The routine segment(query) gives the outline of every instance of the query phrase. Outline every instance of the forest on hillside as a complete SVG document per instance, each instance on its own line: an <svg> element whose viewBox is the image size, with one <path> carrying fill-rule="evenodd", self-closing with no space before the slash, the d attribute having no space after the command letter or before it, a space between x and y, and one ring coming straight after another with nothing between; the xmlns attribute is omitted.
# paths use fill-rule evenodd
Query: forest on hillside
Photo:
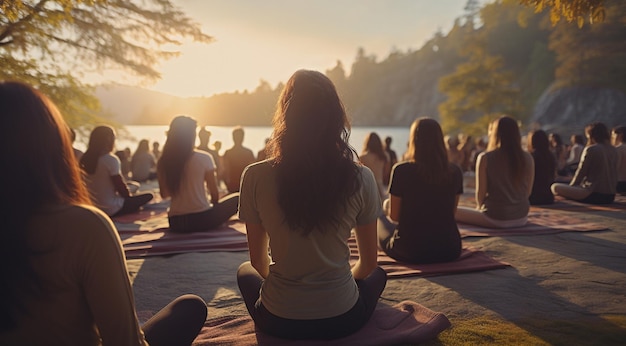
<svg viewBox="0 0 626 346"><path fill-rule="evenodd" d="M626 95L626 5L624 1L606 0L606 17L603 22L583 25L562 21L553 26L547 13L535 13L534 9L522 6L515 0L499 0L480 6L478 1L468 0L463 16L457 18L452 29L448 33L437 32L419 50L411 51L394 50L382 59L368 53L365 48L358 49L351 67L340 61L324 72L336 85L345 105L353 125L382 126L407 126L418 116L430 116L440 120L445 132L481 133L491 119L506 112L528 126L539 99L559 89L580 87L596 89L610 89L618 95ZM170 98L166 101L144 103L133 119L133 124L162 124L163 116L181 112L193 114L204 125L270 125L276 101L283 85L273 86L262 80L255 90L220 94L205 98ZM115 113L103 100L105 110Z"/></svg>

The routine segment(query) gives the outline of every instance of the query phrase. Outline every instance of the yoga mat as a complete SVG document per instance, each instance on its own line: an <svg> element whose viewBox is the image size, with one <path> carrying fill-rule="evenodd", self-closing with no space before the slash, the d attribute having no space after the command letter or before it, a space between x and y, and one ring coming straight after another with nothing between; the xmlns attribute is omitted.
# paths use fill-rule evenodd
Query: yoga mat
<svg viewBox="0 0 626 346"><path fill-rule="evenodd" d="M462 237L510 236L554 234L564 232L584 232L608 230L607 226L594 222L589 222L575 217L570 214L562 213L556 213L548 210L529 212L528 222L525 226L512 228L500 229L489 228L478 226L458 223L459 230Z"/></svg>
<svg viewBox="0 0 626 346"><path fill-rule="evenodd" d="M149 231L120 231L120 234L126 258L140 258L150 256L158 256L192 252L233 251L247 251L247 241L243 223L235 221L229 221L219 228L205 231L180 234L170 232L165 228Z"/></svg>
<svg viewBox="0 0 626 346"><path fill-rule="evenodd" d="M240 346L255 345L279 346L296 345L365 345L415 344L436 338L438 334L448 328L451 324L445 315L431 310L417 303L409 301L405 301L392 306L379 303L372 317L362 329L351 335L340 339L319 341L313 340L288 340L272 337L256 329L254 323L249 316L225 316L209 319L192 345L196 346L219 345L236 345Z"/></svg>
<svg viewBox="0 0 626 346"><path fill-rule="evenodd" d="M583 203L576 201L566 199L560 196L556 196L554 204L532 206L531 210L553 209L569 211L585 212L604 211L626 211L626 196L616 195L614 203L608 204L604 204L600 205Z"/></svg>
<svg viewBox="0 0 626 346"><path fill-rule="evenodd" d="M583 203L566 199L560 196L555 196L555 201L553 204L539 205L531 206L531 211L538 211L554 209L558 210L573 211L626 211L626 196L616 195L615 200L612 204L598 205ZM460 196L459 202L459 206L463 206L472 208L476 207L474 191L466 189L465 193Z"/></svg>
<svg viewBox="0 0 626 346"><path fill-rule="evenodd" d="M451 262L427 264L414 264L399 262L385 254L382 250L378 250L378 254L377 261L379 266L386 271L389 279L415 276L424 277L428 277L480 271L505 268L511 265L507 263L495 260L484 253L484 252L469 248L463 248L460 257L456 260ZM348 242L351 252L350 261L353 265L358 259L358 251L355 238L351 237Z"/></svg>
<svg viewBox="0 0 626 346"><path fill-rule="evenodd" d="M230 251L247 251L247 242L244 223L237 220L232 220L217 229L200 232L181 234L172 233L168 231L168 224L166 215L160 215L144 221L137 221L131 224L116 222L126 256L128 259L193 252ZM471 249L464 249L458 260L452 262L420 265L399 263L379 250L378 255L378 263L388 274L389 278L396 278L412 276L433 276L504 268L509 264L492 259L482 252ZM351 252L351 262L354 263L358 258L358 253L355 237L348 240Z"/></svg>

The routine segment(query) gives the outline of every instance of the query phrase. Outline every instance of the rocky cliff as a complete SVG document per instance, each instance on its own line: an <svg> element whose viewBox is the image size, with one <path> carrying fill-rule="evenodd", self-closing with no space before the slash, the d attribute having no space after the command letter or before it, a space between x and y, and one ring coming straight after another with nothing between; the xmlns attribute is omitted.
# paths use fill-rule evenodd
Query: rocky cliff
<svg viewBox="0 0 626 346"><path fill-rule="evenodd" d="M541 96L537 103L533 113L531 122L539 125L544 129L554 131L567 136L573 133L582 133L585 125L597 121L603 122L610 127L626 124L626 93L620 90L600 87L581 87L550 88Z"/></svg>

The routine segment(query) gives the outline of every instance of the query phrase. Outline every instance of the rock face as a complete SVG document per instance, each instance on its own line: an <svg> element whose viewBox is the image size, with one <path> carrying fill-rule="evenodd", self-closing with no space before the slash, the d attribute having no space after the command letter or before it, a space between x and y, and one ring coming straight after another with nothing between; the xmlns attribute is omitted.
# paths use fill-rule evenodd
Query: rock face
<svg viewBox="0 0 626 346"><path fill-rule="evenodd" d="M568 87L559 89L549 88L539 99L534 110L531 123L540 125L545 130L550 130L568 136L574 133L583 133L585 125L597 121L603 122L610 128L617 125L626 125L626 93L616 89L591 87Z"/></svg>

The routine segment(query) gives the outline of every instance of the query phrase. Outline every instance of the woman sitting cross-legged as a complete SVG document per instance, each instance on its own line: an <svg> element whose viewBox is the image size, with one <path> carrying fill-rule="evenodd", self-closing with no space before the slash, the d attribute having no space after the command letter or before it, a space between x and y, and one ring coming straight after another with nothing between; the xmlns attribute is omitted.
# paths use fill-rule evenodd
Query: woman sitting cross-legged
<svg viewBox="0 0 626 346"><path fill-rule="evenodd" d="M527 222L527 217L529 210L529 197L532 190L534 175L534 164L532 156L521 149L521 138L517 121L504 115L490 124L489 131L489 141L487 150L478 156L477 160L476 177L476 209L458 206L455 217L458 222L490 228L506 228L524 226Z"/></svg>
<svg viewBox="0 0 626 346"><path fill-rule="evenodd" d="M529 197L529 201L531 205L541 205L552 204L554 201L554 196L550 189L556 178L557 166L556 160L550 149L548 135L542 130L533 131L528 134L528 152L530 152L534 162L534 177L532 191Z"/></svg>
<svg viewBox="0 0 626 346"><path fill-rule="evenodd" d="M176 299L141 326L137 319L133 295L120 238L114 225L106 214L91 205L88 193L83 183L71 144L70 131L54 104L45 96L30 86L15 82L0 82L0 108L3 112L0 134L0 166L8 168L0 181L0 232L3 238L0 247L0 345L148 345L190 345L204 324L207 314L206 304L199 296L185 295Z"/></svg>
<svg viewBox="0 0 626 346"><path fill-rule="evenodd" d="M354 162L354 151L348 144L348 124L344 108L331 81L323 74L315 71L299 70L290 78L280 96L274 120L274 131L269 144L268 159L248 166L242 177L239 217L246 223L250 261L242 264L237 273L238 284L247 308L257 327L267 334L288 339L331 339L343 337L356 332L370 319L386 281L386 274L377 264L376 218L382 212L377 184L372 173L369 169ZM350 252L347 242L353 228L355 233L359 257L352 269L349 262Z"/></svg>
<svg viewBox="0 0 626 346"><path fill-rule="evenodd" d="M585 131L587 139L587 145L584 149L576 172L569 185L568 184L558 183L553 184L551 188L553 193L569 199L576 200L584 203L597 204L609 204L613 202L615 197L617 184L617 159L618 155L616 149L611 145L609 131L603 123L597 122L586 126Z"/></svg>
<svg viewBox="0 0 626 346"><path fill-rule="evenodd" d="M140 193L132 195L122 175L120 161L118 157L112 154L115 144L115 132L111 126L102 125L94 128L91 132L87 150L83 155L80 162L80 166L86 174L84 175L88 189L95 204L109 216L115 216L134 212L147 203L155 197L150 193Z"/></svg>
<svg viewBox="0 0 626 346"><path fill-rule="evenodd" d="M157 164L157 176L160 188L160 193L163 198L171 197L171 203L168 215L170 231L180 233L202 231L213 229L221 225L237 212L239 194L229 194L220 200L216 178L215 164L211 155L203 151L194 149L197 123L195 119L182 115L174 118L170 125L160 159ZM207 195L207 189L210 195L210 202Z"/></svg>
<svg viewBox="0 0 626 346"><path fill-rule="evenodd" d="M441 128L435 120L428 118L419 118L411 125L408 153L409 161L397 164L393 168L390 187L390 197L385 203L386 216L382 216L378 225L379 245L387 255L402 262L417 263L431 263L451 261L457 259L461 252L461 239L454 216L460 195L463 191L463 176L460 168L455 164L449 162Z"/></svg>

